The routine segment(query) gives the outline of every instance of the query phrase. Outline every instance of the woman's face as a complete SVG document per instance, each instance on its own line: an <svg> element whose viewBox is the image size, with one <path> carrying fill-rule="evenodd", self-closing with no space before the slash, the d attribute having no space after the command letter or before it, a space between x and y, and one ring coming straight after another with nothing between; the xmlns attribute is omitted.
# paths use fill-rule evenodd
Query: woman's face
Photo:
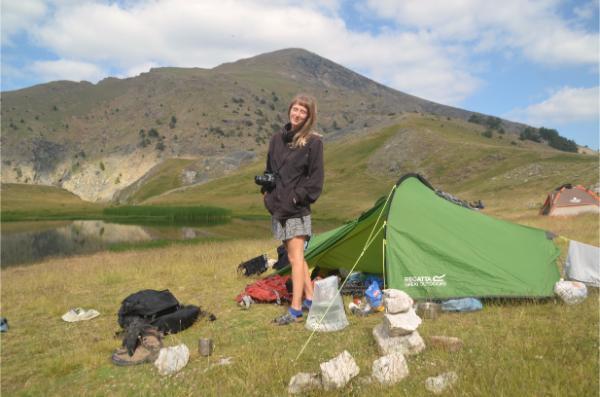
<svg viewBox="0 0 600 397"><path fill-rule="evenodd" d="M300 104L295 104L291 107L289 116L292 129L295 129L302 125L308 116L308 109L304 106Z"/></svg>

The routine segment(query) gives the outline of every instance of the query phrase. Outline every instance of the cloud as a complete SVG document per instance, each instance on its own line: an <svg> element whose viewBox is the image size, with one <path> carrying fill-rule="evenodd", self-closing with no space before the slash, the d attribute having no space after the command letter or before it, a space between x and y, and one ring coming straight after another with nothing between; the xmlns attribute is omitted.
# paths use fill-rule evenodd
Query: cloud
<svg viewBox="0 0 600 397"><path fill-rule="evenodd" d="M215 2L191 2L184 0L133 1L124 6L94 2L70 3L68 7L56 6L51 17L42 24L31 28L31 34L39 45L55 53L59 58L74 60L87 64L106 65L97 69L116 68L118 76L131 76L144 70L146 66L213 67L219 64L253 56L265 52L292 47L304 48L358 71L378 81L414 95L450 104L457 104L478 88L480 82L471 72L464 52L438 42L434 36L419 32L386 31L378 34L350 31L343 20L337 15L341 2L334 0L322 0L317 2L285 1L280 0L245 2L226 0Z"/></svg>
<svg viewBox="0 0 600 397"><path fill-rule="evenodd" d="M493 3L477 0L447 0L442 2L435 0L405 1L384 0L370 0L367 6L381 17L394 20L398 24L408 28L428 31L442 42L468 45L480 51L508 50L517 49L526 57L541 64L562 65L596 65L598 61L599 42L597 32L591 32L570 23L558 14L559 3L555 0L534 1L508 0ZM589 12L587 7L573 11L582 16Z"/></svg>
<svg viewBox="0 0 600 397"><path fill-rule="evenodd" d="M599 99L600 91L598 86L589 88L580 88L564 87L554 93L547 99L539 103L531 105L525 108L512 110L505 117L518 120L535 125L545 125L588 122L600 119L599 116L600 103Z"/></svg>
<svg viewBox="0 0 600 397"><path fill-rule="evenodd" d="M2 21L1 25L2 45L12 45L11 37L25 30L41 18L46 13L47 9L44 0L3 0L1 4Z"/></svg>
<svg viewBox="0 0 600 397"><path fill-rule="evenodd" d="M596 0L593 0L581 5L574 7L573 12L578 19L585 20L589 20L593 18L598 12L598 4Z"/></svg>
<svg viewBox="0 0 600 397"><path fill-rule="evenodd" d="M44 81L63 80L79 81L86 80L94 83L106 76L106 72L94 64L83 62L61 59L60 60L50 61L37 61L28 66L28 70L39 75Z"/></svg>

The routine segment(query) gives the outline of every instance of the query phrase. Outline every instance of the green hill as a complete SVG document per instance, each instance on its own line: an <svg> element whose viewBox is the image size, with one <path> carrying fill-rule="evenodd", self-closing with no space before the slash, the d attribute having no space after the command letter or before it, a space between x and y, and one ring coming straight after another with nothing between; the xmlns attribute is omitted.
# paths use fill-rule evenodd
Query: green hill
<svg viewBox="0 0 600 397"><path fill-rule="evenodd" d="M313 209L316 217L331 219L349 219L369 208L378 197L385 195L400 176L409 172L420 172L436 187L470 201L482 199L488 207L486 211L507 213L538 208L548 191L561 184L571 182L588 186L598 182L598 157L594 156L559 152L541 145L517 142L500 134L489 139L481 134L483 130L480 126L460 120L414 114L405 116L389 127L334 140L325 140L325 162L326 176L323 194ZM198 203L225 206L240 214L265 214L258 188L253 182L254 175L260 174L264 168L264 159L261 158L231 175L207 183L178 190L145 200L144 204L194 205Z"/></svg>

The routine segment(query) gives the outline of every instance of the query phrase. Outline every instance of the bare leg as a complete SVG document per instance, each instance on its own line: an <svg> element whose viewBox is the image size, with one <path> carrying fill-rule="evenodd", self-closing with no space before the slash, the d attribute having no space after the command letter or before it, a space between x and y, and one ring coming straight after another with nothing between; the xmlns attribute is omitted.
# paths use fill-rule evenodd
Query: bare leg
<svg viewBox="0 0 600 397"><path fill-rule="evenodd" d="M313 296L313 287L312 282L310 278L310 274L307 262L304 259L303 264L303 265L305 273L304 282L304 292L306 299L312 300Z"/></svg>
<svg viewBox="0 0 600 397"><path fill-rule="evenodd" d="M292 270L293 293L292 297L291 308L297 310L301 310L302 306L302 299L303 291L305 290L306 278L310 279L308 272L308 268L304 260L304 246L305 236L297 236L285 241L289 260ZM309 281L311 296L312 298L312 288Z"/></svg>

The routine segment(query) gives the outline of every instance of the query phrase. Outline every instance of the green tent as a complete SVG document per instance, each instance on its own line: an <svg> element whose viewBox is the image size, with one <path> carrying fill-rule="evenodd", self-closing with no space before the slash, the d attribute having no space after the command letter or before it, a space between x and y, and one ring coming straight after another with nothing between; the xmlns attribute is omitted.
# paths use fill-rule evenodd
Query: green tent
<svg viewBox="0 0 600 397"><path fill-rule="evenodd" d="M496 219L458 205L438 196L428 182L418 174L408 174L401 178L387 198L379 200L374 206L357 219L330 231L313 237L305 254L309 266L318 266L324 269L353 269L357 271L383 274L387 287L403 290L416 299L441 299L463 297L536 297L552 296L554 283L560 279L556 261L560 251L547 236L545 231Z"/></svg>

